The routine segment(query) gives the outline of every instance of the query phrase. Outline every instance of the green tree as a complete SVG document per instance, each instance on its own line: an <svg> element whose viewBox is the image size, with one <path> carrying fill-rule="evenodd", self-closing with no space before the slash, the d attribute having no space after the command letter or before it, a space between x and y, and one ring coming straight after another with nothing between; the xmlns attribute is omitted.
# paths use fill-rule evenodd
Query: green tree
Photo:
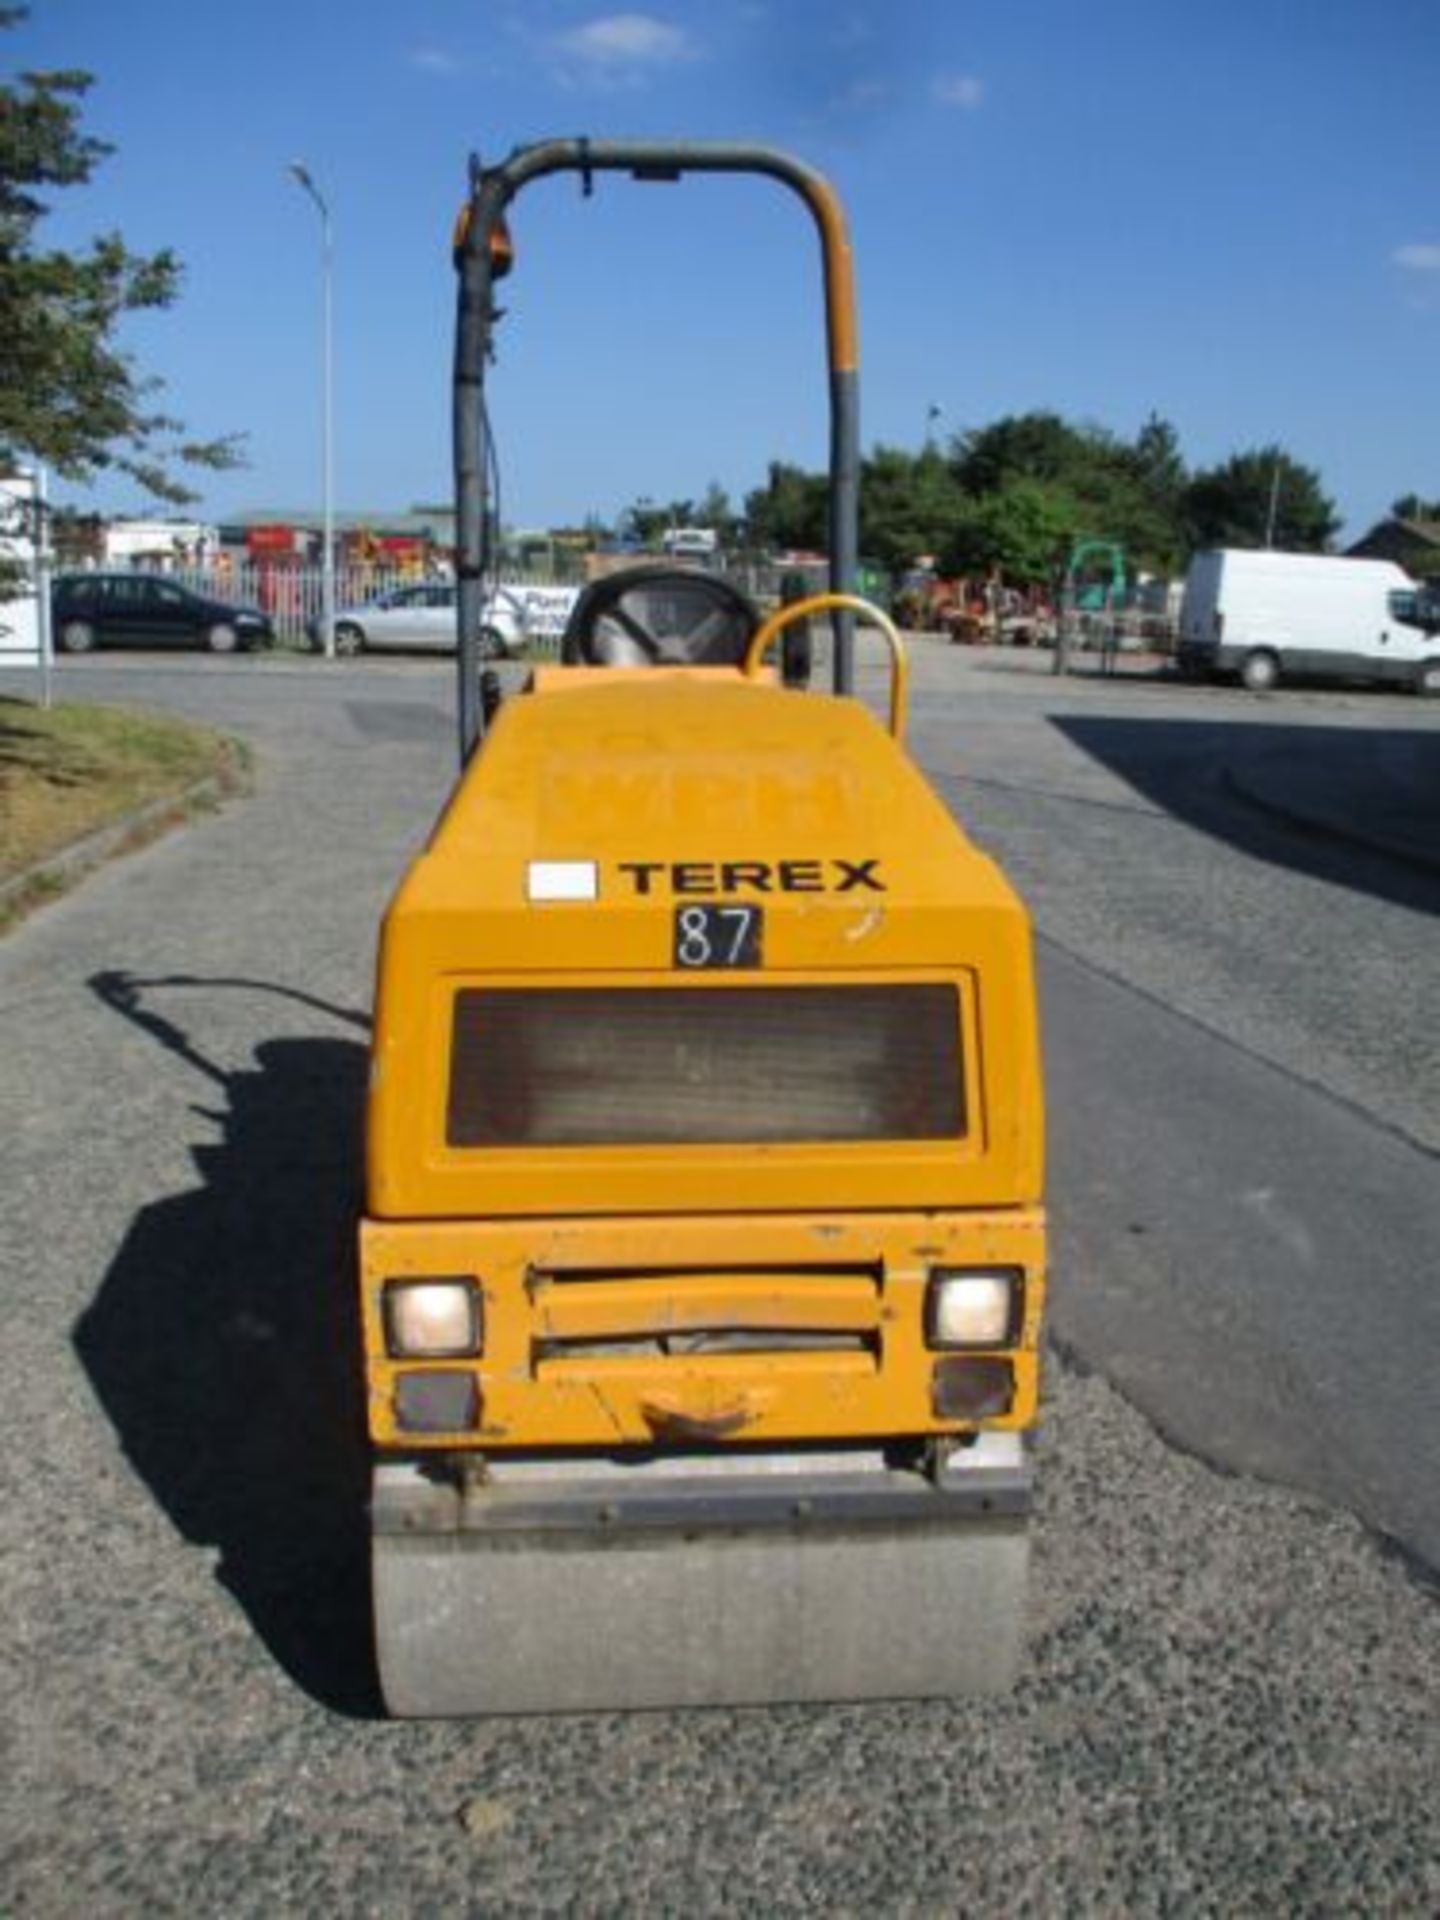
<svg viewBox="0 0 1440 1920"><path fill-rule="evenodd" d="M1083 510L1073 495L1061 485L1016 477L970 503L941 557L943 571L957 574L988 573L997 568L1010 584L1035 584L1055 581L1083 524Z"/></svg>
<svg viewBox="0 0 1440 1920"><path fill-rule="evenodd" d="M658 506L647 496L641 496L619 515L619 530L631 534L645 548L657 546L668 523L666 509Z"/></svg>
<svg viewBox="0 0 1440 1920"><path fill-rule="evenodd" d="M1324 551L1341 525L1333 502L1323 491L1318 473L1294 460L1277 445L1273 444L1231 455L1225 462L1195 474L1184 495L1184 512L1191 543L1195 548L1218 546L1258 548L1268 544L1287 551Z"/></svg>
<svg viewBox="0 0 1440 1920"><path fill-rule="evenodd" d="M1440 500L1428 500L1412 491L1396 499L1391 506L1391 514L1396 518L1425 522L1440 521Z"/></svg>
<svg viewBox="0 0 1440 1920"><path fill-rule="evenodd" d="M1136 566L1168 574L1180 569L1188 555L1184 507L1188 477L1175 426L1152 411L1132 445L1123 449L1121 463L1133 480L1134 490L1117 515L1118 538Z"/></svg>
<svg viewBox="0 0 1440 1920"><path fill-rule="evenodd" d="M1052 412L1041 410L1022 415L1006 416L981 429L965 432L956 441L953 457L954 475L963 491L976 497L996 493L1017 479L1052 485L1067 485L1079 492L1078 481L1095 467L1099 447L1110 442L1098 429L1077 428Z"/></svg>
<svg viewBox="0 0 1440 1920"><path fill-rule="evenodd" d="M698 506L695 524L701 527L715 529L723 544L729 544L734 536L737 522L726 490L716 481L711 480Z"/></svg>
<svg viewBox="0 0 1440 1920"><path fill-rule="evenodd" d="M769 462L766 484L745 496L745 520L751 545L774 548L824 549L829 539L829 489L827 477L784 462Z"/></svg>
<svg viewBox="0 0 1440 1920"><path fill-rule="evenodd" d="M862 463L860 486L860 542L862 554L896 573L912 567L920 554L940 554L954 537L965 512L965 499L947 462L933 444L927 444L917 456L893 447L878 446Z"/></svg>
<svg viewBox="0 0 1440 1920"><path fill-rule="evenodd" d="M131 312L168 307L178 296L182 269L171 251L133 255L116 233L99 236L82 252L46 249L37 243L37 231L48 211L47 191L84 185L111 148L81 130L80 106L92 76L77 70L23 73L0 87L0 468L39 462L71 481L89 482L106 469L127 474L152 496L178 504L196 497L176 476L177 467L225 468L239 464L234 438L200 442L186 438L181 424L156 406L160 382L141 373L116 341L121 322ZM25 8L0 7L0 32L25 18Z"/></svg>
<svg viewBox="0 0 1440 1920"><path fill-rule="evenodd" d="M1098 426L1072 424L1050 411L1006 417L960 438L952 455L955 477L963 490L978 501L1000 495L1019 483L1048 490L1052 520L1061 500L1070 502L1076 532L1124 545L1131 567L1170 571L1179 564L1185 553L1184 495L1185 471L1174 426L1152 413L1132 443ZM1034 520L1036 497L1028 493L995 521L971 517L971 539L989 525L998 530Z"/></svg>
<svg viewBox="0 0 1440 1920"><path fill-rule="evenodd" d="M1180 452L1178 434L1173 424L1152 411L1137 436L1130 457L1137 476L1148 493L1158 502L1178 503L1186 483L1186 468Z"/></svg>

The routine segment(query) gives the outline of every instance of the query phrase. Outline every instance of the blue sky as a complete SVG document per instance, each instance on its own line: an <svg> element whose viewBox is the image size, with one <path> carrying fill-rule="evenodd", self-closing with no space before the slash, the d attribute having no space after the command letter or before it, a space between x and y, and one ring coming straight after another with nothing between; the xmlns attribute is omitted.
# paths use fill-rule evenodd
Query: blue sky
<svg viewBox="0 0 1440 1920"><path fill-rule="evenodd" d="M1273 439L1316 468L1355 534L1408 490L1440 497L1440 4L1431 0L681 0L349 0L342 6L295 0L35 0L29 23L0 40L11 67L82 66L96 74L85 123L118 149L89 187L58 194L45 234L59 244L117 226L134 248L174 247L187 265L181 304L133 325L127 339L193 431L247 433L249 470L200 481L213 517L247 506L317 506L320 492L319 218L284 169L303 158L332 205L336 233L337 501L347 510L449 498L450 233L472 148L490 157L547 135L762 139L788 147L829 175L847 205L858 262L863 439L917 447L933 404L942 435L1040 406L1132 435L1153 409L1175 422L1192 465ZM698 179L662 189L602 178L588 203L569 179L529 188L515 211L516 265L491 389L508 521L526 526L612 515L639 496L699 495L713 479L741 497L773 457L825 464L824 359L815 243L800 204L765 181ZM131 488L104 487L98 505L142 509Z"/></svg>

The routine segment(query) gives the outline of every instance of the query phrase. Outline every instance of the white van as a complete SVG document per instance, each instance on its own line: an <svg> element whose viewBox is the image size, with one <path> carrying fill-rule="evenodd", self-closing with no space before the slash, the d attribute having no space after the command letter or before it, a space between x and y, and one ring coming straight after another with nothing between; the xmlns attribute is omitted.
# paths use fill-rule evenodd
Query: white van
<svg viewBox="0 0 1440 1920"><path fill-rule="evenodd" d="M719 548L719 536L714 528L674 527L667 530L662 537L662 545L665 552L672 556L706 558L715 556Z"/></svg>
<svg viewBox="0 0 1440 1920"><path fill-rule="evenodd" d="M1193 556L1182 602L1177 659L1183 673L1237 673L1244 686L1257 691L1273 688L1283 678L1359 679L1409 687L1422 694L1440 695L1440 603L1392 562L1333 556L1216 548Z"/></svg>

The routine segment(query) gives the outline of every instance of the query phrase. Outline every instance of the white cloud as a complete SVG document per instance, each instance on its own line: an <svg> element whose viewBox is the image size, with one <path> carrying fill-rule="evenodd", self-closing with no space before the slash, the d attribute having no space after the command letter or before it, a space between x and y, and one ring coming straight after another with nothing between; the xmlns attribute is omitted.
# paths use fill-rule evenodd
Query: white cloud
<svg viewBox="0 0 1440 1920"><path fill-rule="evenodd" d="M984 97L984 85L977 76L966 74L954 74L938 77L933 84L932 91L934 99L942 105L964 110L975 110L981 105Z"/></svg>
<svg viewBox="0 0 1440 1920"><path fill-rule="evenodd" d="M411 66L421 71L443 75L455 73L459 70L460 63L456 57L442 48L428 45L414 49L409 56Z"/></svg>
<svg viewBox="0 0 1440 1920"><path fill-rule="evenodd" d="M596 72L612 74L622 69L653 68L674 64L695 57L695 45L683 28L645 13L621 13L597 18L558 37L556 44L563 56Z"/></svg>
<svg viewBox="0 0 1440 1920"><path fill-rule="evenodd" d="M831 112L847 112L881 107L894 97L895 90L892 82L882 77L856 79L829 102Z"/></svg>
<svg viewBox="0 0 1440 1920"><path fill-rule="evenodd" d="M1392 255L1392 261L1403 268L1426 272L1440 271L1440 243L1411 243L1397 248Z"/></svg>

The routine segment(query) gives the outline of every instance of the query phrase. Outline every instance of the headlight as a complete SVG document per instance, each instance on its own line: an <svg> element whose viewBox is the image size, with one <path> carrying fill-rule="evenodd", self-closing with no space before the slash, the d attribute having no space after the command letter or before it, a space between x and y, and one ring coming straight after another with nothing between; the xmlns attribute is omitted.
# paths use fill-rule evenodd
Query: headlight
<svg viewBox="0 0 1440 1920"><path fill-rule="evenodd" d="M392 1356L406 1358L450 1358L477 1355L483 1348L483 1313L478 1282L470 1276L447 1276L386 1281L383 1291L383 1315L387 1348Z"/></svg>
<svg viewBox="0 0 1440 1920"><path fill-rule="evenodd" d="M1022 1274L1018 1268L963 1270L932 1269L926 1307L926 1335L930 1346L938 1348L983 1348L1009 1345L1019 1331L1022 1301Z"/></svg>

